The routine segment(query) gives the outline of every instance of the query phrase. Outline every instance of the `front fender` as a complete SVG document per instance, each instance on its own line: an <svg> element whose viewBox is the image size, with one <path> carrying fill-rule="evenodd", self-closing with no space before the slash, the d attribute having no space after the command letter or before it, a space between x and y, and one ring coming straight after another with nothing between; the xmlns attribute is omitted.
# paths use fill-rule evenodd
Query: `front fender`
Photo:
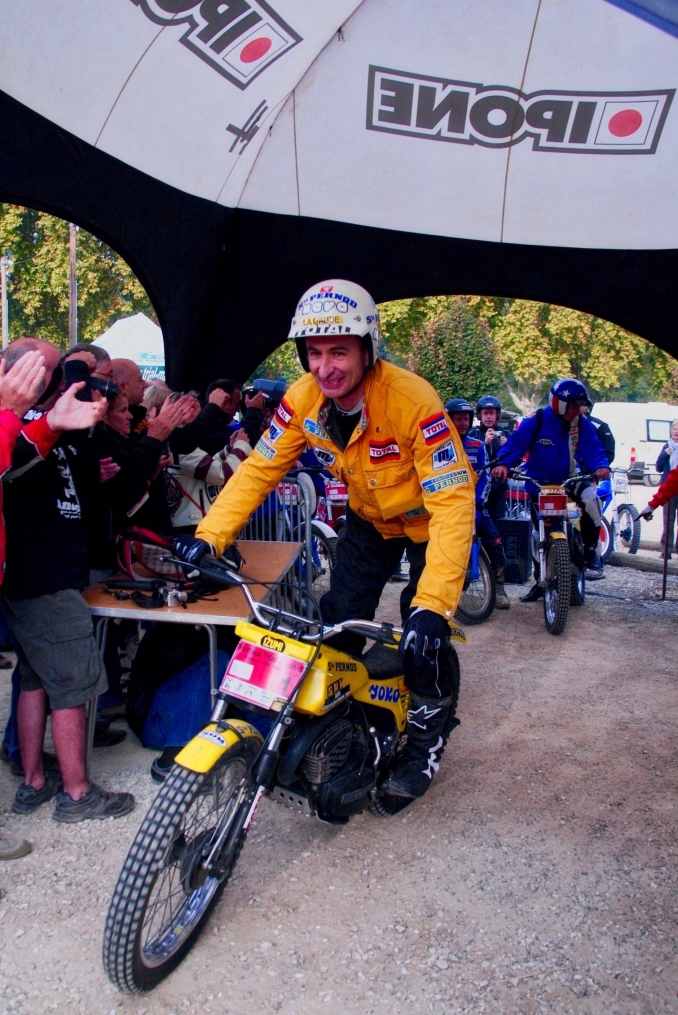
<svg viewBox="0 0 678 1015"><path fill-rule="evenodd" d="M549 534L549 539L557 539L566 540L567 538L566 534L561 531L554 531Z"/></svg>
<svg viewBox="0 0 678 1015"><path fill-rule="evenodd" d="M176 763L191 771L203 774L211 770L223 754L242 739L254 737L262 744L264 739L254 726L242 720L231 719L220 723L210 723L187 744L174 759Z"/></svg>
<svg viewBox="0 0 678 1015"><path fill-rule="evenodd" d="M312 530L317 530L328 539L337 539L337 534L331 526L326 523L314 518L312 521Z"/></svg>

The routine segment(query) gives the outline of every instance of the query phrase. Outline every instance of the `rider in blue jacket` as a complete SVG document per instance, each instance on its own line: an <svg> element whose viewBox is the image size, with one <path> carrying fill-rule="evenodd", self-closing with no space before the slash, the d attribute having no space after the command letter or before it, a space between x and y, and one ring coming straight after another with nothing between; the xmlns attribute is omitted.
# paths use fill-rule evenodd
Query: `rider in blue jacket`
<svg viewBox="0 0 678 1015"><path fill-rule="evenodd" d="M510 603L505 591L505 556L502 540L494 521L488 511L487 504L491 489L491 476L487 466L489 462L485 441L470 437L468 432L473 421L474 407L466 399L457 398L446 401L445 408L460 436L467 456L477 476L476 491L476 531L487 554L495 575L496 595L495 605L497 609L510 609Z"/></svg>
<svg viewBox="0 0 678 1015"><path fill-rule="evenodd" d="M541 484L560 484L580 472L595 473L598 478L605 479L610 475L607 456L593 425L581 410L588 405L588 393L584 384L575 378L563 378L554 383L549 395L549 406L538 410L534 415L525 419L511 435L498 454L498 466L492 471L496 478L507 479L508 471L527 457L524 472L528 478L526 488L531 497L534 516L537 487L529 482L529 476ZM581 531L588 568L600 573L602 566L597 550L601 520L600 505L594 485L584 480L569 491L582 509ZM542 598L543 591L537 583L522 600L529 602Z"/></svg>

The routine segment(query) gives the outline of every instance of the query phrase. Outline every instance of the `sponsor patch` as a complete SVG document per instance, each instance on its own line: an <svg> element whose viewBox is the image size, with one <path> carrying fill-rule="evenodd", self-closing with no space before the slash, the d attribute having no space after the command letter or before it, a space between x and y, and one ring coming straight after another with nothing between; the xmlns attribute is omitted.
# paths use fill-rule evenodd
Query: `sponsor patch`
<svg viewBox="0 0 678 1015"><path fill-rule="evenodd" d="M418 508L410 510L405 513L405 518L413 518L428 515L428 512L423 506Z"/></svg>
<svg viewBox="0 0 678 1015"><path fill-rule="evenodd" d="M444 415L441 411L423 420L419 424L423 434L426 445L432 445L437 443L442 439L451 437L450 430Z"/></svg>
<svg viewBox="0 0 678 1015"><path fill-rule="evenodd" d="M397 703L401 696L400 690L392 687L381 684L377 685L373 684L369 686L369 694L371 700L376 700Z"/></svg>
<svg viewBox="0 0 678 1015"><path fill-rule="evenodd" d="M453 440L449 440L439 448L433 452L431 461L434 471L438 471L446 466L454 464L459 460Z"/></svg>
<svg viewBox="0 0 678 1015"><path fill-rule="evenodd" d="M203 730L198 735L199 737L215 744L221 747L226 747L226 740L222 735L212 730Z"/></svg>
<svg viewBox="0 0 678 1015"><path fill-rule="evenodd" d="M284 431L282 427L276 424L274 420L270 423L267 440L271 443L275 443Z"/></svg>
<svg viewBox="0 0 678 1015"><path fill-rule="evenodd" d="M314 452L316 457L321 464L326 467L329 467L333 465L337 456L322 448L314 448Z"/></svg>
<svg viewBox="0 0 678 1015"><path fill-rule="evenodd" d="M551 439L547 438L540 438L537 443L544 445L553 445L553 441Z"/></svg>
<svg viewBox="0 0 678 1015"><path fill-rule="evenodd" d="M319 439L328 441L331 439L325 429L312 419L306 418L303 425L304 430Z"/></svg>
<svg viewBox="0 0 678 1015"><path fill-rule="evenodd" d="M425 495L430 495L440 491L454 486L469 483L469 477L468 472L465 468L444 473L437 477L431 478L422 482L422 489Z"/></svg>
<svg viewBox="0 0 678 1015"><path fill-rule="evenodd" d="M293 416L293 411L286 402L284 396L276 409L275 416L276 420L286 429L289 425Z"/></svg>
<svg viewBox="0 0 678 1015"><path fill-rule="evenodd" d="M255 450L268 460L272 460L277 455L277 450L265 441L263 436L256 445Z"/></svg>
<svg viewBox="0 0 678 1015"><path fill-rule="evenodd" d="M394 437L383 441L370 441L369 446L369 456L371 461L381 461L385 459L400 459L400 449Z"/></svg>

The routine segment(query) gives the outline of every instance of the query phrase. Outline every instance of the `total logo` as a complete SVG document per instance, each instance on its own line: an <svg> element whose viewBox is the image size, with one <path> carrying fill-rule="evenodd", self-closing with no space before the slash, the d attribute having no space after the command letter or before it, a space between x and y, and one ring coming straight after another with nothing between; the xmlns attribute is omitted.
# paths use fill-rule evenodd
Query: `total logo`
<svg viewBox="0 0 678 1015"><path fill-rule="evenodd" d="M166 26L185 26L185 30L179 41L239 88L244 89L271 64L300 42L302 38L263 0L132 0L152 22Z"/></svg>
<svg viewBox="0 0 678 1015"><path fill-rule="evenodd" d="M486 86L474 83L432 77L371 66L368 72L367 129L461 144L503 148L532 138L532 150L595 154L654 154L676 89L616 92L593 92L544 90L527 94L509 86Z"/></svg>

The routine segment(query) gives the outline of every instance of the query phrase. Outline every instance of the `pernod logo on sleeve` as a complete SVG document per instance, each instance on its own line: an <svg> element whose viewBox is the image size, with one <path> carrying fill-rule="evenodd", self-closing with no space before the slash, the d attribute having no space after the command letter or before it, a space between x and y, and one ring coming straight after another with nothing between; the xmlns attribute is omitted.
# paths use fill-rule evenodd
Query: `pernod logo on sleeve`
<svg viewBox="0 0 678 1015"><path fill-rule="evenodd" d="M179 41L239 88L244 89L267 67L302 40L300 35L295 31L263 0L132 0L151 21L164 26L183 26L185 30Z"/></svg>
<svg viewBox="0 0 678 1015"><path fill-rule="evenodd" d="M532 138L532 150L595 154L651 154L655 152L676 89L662 89L654 91L594 92L543 90L527 94L508 86L491 86L439 78L371 66L369 70L367 113L367 129L390 132L454 143L504 148Z"/></svg>

